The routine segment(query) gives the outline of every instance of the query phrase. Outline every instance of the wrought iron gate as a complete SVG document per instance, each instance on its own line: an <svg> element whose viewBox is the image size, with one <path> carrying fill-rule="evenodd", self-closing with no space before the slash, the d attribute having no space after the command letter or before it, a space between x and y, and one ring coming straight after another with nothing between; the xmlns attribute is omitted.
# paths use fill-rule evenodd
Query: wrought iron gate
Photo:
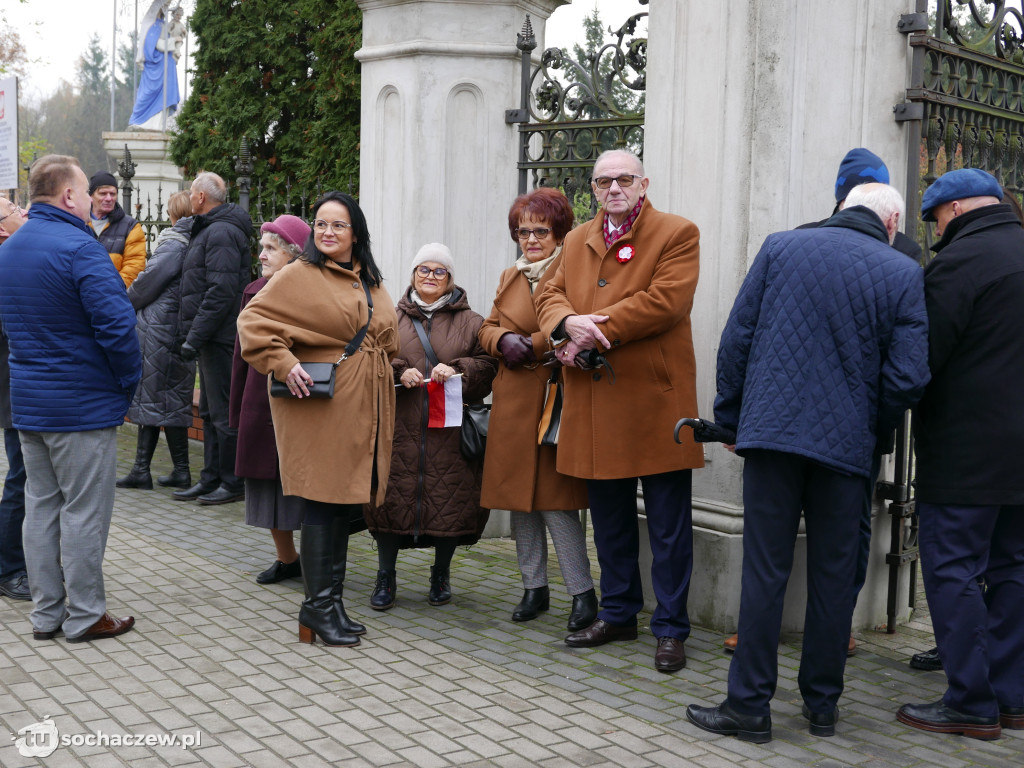
<svg viewBox="0 0 1024 768"><path fill-rule="evenodd" d="M933 231L918 221L922 191L944 172L962 167L977 167L989 171L1018 199L1024 184L1024 22L1020 0L1012 5L1005 0L937 0L934 19L929 20L928 0L917 0L915 13L901 16L897 29L907 35L911 54L911 74L905 102L895 106L896 121L910 121L906 199L908 232L917 234L927 258ZM895 481L880 484L881 495L890 501L891 545L889 554L888 633L895 632L900 569L908 563L911 569L909 607L915 606L918 547L918 522L914 498L913 422L908 415L897 435Z"/></svg>
<svg viewBox="0 0 1024 768"><path fill-rule="evenodd" d="M519 192L525 193L528 187L561 187L578 212L583 206L596 213L596 201L591 194L589 181L590 171L598 155L607 149L628 149L642 158L643 148L647 38L635 36L638 23L649 15L645 11L633 14L613 34L615 40L602 46L581 61L573 59L565 49L549 48L544 51L538 66L531 66L531 54L537 45L529 15L516 39L522 57L520 108L506 111L506 123L519 125ZM647 5L648 0L638 0L638 5Z"/></svg>

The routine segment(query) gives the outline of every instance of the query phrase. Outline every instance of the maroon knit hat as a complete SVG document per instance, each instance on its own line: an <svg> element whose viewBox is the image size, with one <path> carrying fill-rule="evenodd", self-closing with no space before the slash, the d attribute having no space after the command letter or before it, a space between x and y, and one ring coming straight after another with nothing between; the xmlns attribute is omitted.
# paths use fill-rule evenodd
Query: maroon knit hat
<svg viewBox="0 0 1024 768"><path fill-rule="evenodd" d="M299 217L288 214L283 214L272 221L263 223L260 229L261 234L268 232L278 235L287 243L303 248L311 232L310 226Z"/></svg>

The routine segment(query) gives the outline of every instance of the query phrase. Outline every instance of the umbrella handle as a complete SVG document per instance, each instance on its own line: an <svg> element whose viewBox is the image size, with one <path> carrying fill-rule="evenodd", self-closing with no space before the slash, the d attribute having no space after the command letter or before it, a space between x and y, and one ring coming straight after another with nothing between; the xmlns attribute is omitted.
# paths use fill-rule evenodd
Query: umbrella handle
<svg viewBox="0 0 1024 768"><path fill-rule="evenodd" d="M695 429L700 426L700 422L698 419L688 418L682 418L676 423L673 434L674 440L677 444L683 443L680 439L679 434L682 427L687 426Z"/></svg>

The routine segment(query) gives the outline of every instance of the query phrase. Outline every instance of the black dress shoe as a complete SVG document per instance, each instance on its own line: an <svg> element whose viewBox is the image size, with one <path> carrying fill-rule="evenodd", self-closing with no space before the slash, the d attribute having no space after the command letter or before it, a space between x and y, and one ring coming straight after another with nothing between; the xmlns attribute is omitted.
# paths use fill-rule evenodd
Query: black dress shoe
<svg viewBox="0 0 1024 768"><path fill-rule="evenodd" d="M286 564L279 560L275 560L274 564L256 576L256 583L265 584L277 583L289 578L296 578L301 577L301 568L300 559L297 558L294 562Z"/></svg>
<svg viewBox="0 0 1024 768"><path fill-rule="evenodd" d="M44 641L51 640L58 636L62 631L60 627L51 631L43 631L33 630L33 639L37 641Z"/></svg>
<svg viewBox="0 0 1024 768"><path fill-rule="evenodd" d="M637 625L625 626L614 625L597 618L589 627L569 635L565 639L566 646L575 647L596 647L612 641L627 640L635 640L637 636Z"/></svg>
<svg viewBox="0 0 1024 768"><path fill-rule="evenodd" d="M518 622L528 621L537 618L540 612L549 610L550 602L549 586L525 589L521 600L512 613L512 620Z"/></svg>
<svg viewBox="0 0 1024 768"><path fill-rule="evenodd" d="M570 632L574 632L589 626L595 620L598 610L598 602L595 591L592 587L590 590L573 596L572 608L568 621L567 627Z"/></svg>
<svg viewBox="0 0 1024 768"><path fill-rule="evenodd" d="M802 711L803 717L809 721L809 731L811 735L822 737L830 737L835 735L835 726L839 718L839 712L837 707L831 713L820 713L812 712L805 703L802 707Z"/></svg>
<svg viewBox="0 0 1024 768"><path fill-rule="evenodd" d="M943 670L943 665L936 646L929 651L918 653L913 655L909 663L911 668L927 671L934 671Z"/></svg>
<svg viewBox="0 0 1024 768"><path fill-rule="evenodd" d="M658 639L658 646L654 656L655 667L656 671L668 673L676 671L686 666L686 656L684 646L684 641L678 638L665 636Z"/></svg>
<svg viewBox="0 0 1024 768"><path fill-rule="evenodd" d="M232 490L223 485L209 493L200 496L196 499L200 505L209 506L225 504L243 500L245 499L244 489Z"/></svg>
<svg viewBox="0 0 1024 768"><path fill-rule="evenodd" d="M211 486L200 482L187 489L175 491L172 494L173 498L180 500L192 500L216 490L217 486Z"/></svg>
<svg viewBox="0 0 1024 768"><path fill-rule="evenodd" d="M999 716L981 717L961 713L948 707L941 700L930 704L905 704L897 711L897 721L928 732L961 734L966 737L987 740L999 739L1001 735L1000 720Z"/></svg>
<svg viewBox="0 0 1024 768"><path fill-rule="evenodd" d="M13 599L27 601L31 600L31 595L27 575L23 573L0 582L0 594Z"/></svg>
<svg viewBox="0 0 1024 768"><path fill-rule="evenodd" d="M749 716L736 713L729 706L727 701L715 707L688 706L686 712L687 719L701 729L720 735L735 735L739 740L759 744L769 742L772 738L770 715L766 716Z"/></svg>
<svg viewBox="0 0 1024 768"><path fill-rule="evenodd" d="M999 707L1000 713L999 718L1001 727L1013 730L1024 730L1024 707Z"/></svg>

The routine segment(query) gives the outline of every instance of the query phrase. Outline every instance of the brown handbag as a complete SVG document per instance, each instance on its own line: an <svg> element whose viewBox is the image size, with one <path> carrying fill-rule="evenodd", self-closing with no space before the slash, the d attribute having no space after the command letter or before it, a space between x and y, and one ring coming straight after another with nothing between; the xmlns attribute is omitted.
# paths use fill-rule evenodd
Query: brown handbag
<svg viewBox="0 0 1024 768"><path fill-rule="evenodd" d="M544 402L538 426L538 445L556 446L558 442L563 396L562 382L560 375L560 370L556 368L552 372L551 376L546 383Z"/></svg>

